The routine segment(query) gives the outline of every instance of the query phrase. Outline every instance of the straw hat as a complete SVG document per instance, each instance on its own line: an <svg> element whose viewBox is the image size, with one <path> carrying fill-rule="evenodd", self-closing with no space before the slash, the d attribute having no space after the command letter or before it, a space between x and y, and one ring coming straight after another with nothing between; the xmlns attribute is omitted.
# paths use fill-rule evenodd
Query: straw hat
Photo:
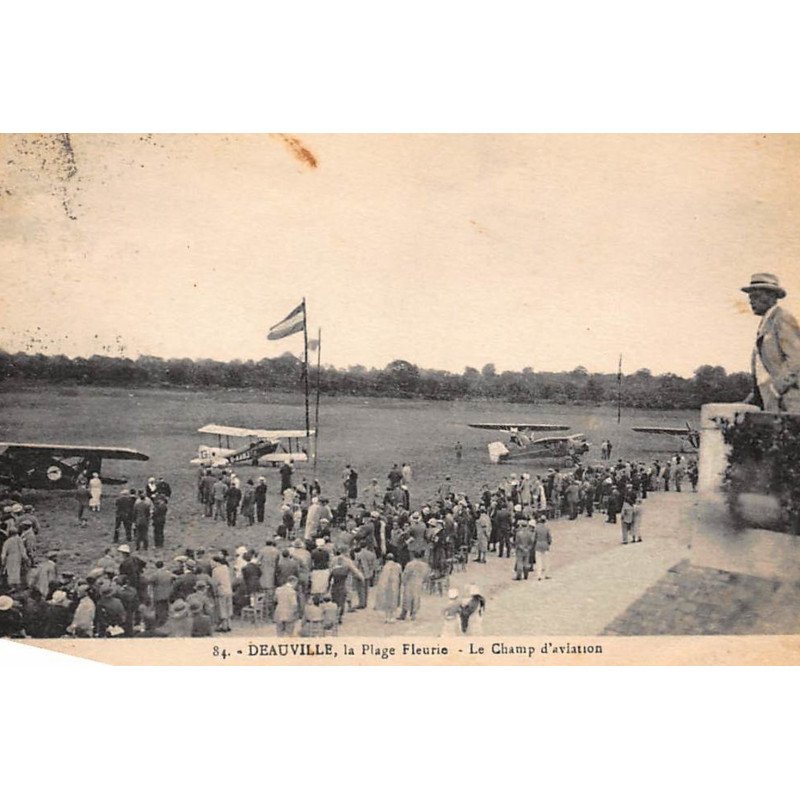
<svg viewBox="0 0 800 800"><path fill-rule="evenodd" d="M182 619L186 617L188 613L188 604L182 599L177 599L170 608L170 617L173 619Z"/></svg>
<svg viewBox="0 0 800 800"><path fill-rule="evenodd" d="M69 599L67 595L64 591L59 591L54 592L54 593L50 601L49 601L51 605L58 606L69 606Z"/></svg>
<svg viewBox="0 0 800 800"><path fill-rule="evenodd" d="M776 275L769 273L756 273L751 276L751 281L749 285L741 288L741 291L748 293L758 290L766 290L774 292L781 298L786 296L786 290L781 287L779 280Z"/></svg>
<svg viewBox="0 0 800 800"><path fill-rule="evenodd" d="M0 611L5 611L10 610L13 606L13 599L6 595L2 595L4 596L0 596Z"/></svg>

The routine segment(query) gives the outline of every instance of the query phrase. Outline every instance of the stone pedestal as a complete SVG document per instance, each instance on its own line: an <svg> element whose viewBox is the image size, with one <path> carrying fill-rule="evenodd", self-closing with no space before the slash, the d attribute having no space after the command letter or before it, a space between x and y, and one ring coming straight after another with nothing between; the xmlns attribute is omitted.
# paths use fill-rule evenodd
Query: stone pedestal
<svg viewBox="0 0 800 800"><path fill-rule="evenodd" d="M698 492L702 495L713 495L718 493L721 489L724 474L727 467L728 446L724 443L723 434L714 419L724 419L733 421L736 415L759 410L756 406L743 403L714 403L701 406L701 427L698 466Z"/></svg>
<svg viewBox="0 0 800 800"><path fill-rule="evenodd" d="M687 508L684 524L691 533L690 563L694 566L705 567L785 582L800 583L800 537L754 527L743 527L734 523L724 498L721 494L715 497L710 495L699 496L693 508Z"/></svg>

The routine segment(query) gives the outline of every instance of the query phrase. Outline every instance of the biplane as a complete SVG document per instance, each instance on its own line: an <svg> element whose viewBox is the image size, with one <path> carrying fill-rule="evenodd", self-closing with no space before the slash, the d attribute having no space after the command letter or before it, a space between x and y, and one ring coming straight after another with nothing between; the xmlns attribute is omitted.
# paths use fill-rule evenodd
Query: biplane
<svg viewBox="0 0 800 800"><path fill-rule="evenodd" d="M197 457L191 460L191 464L209 467L231 466L235 464L257 466L275 465L281 463L304 462L308 460L307 450L301 446L301 440L315 435L315 430L274 429L274 430L245 428L209 424L197 430L202 434L216 436L216 444L200 444ZM230 439L244 439L247 443L236 446Z"/></svg>
<svg viewBox="0 0 800 800"><path fill-rule="evenodd" d="M691 450L698 450L700 442L700 432L692 427L687 421L684 427L633 427L632 430L636 432L643 433L661 435L667 435L681 438L680 452L685 452L687 448Z"/></svg>
<svg viewBox="0 0 800 800"><path fill-rule="evenodd" d="M584 434L580 433L567 436L551 436L535 439L530 434L535 431L548 431L569 430L569 426L543 423L468 423L469 427L492 430L502 430L510 435L507 443L496 441L487 445L491 463L501 463L509 461L551 461L568 467L577 465L580 461L581 456L589 450L590 446Z"/></svg>
<svg viewBox="0 0 800 800"><path fill-rule="evenodd" d="M150 457L133 449L115 447L4 442L0 442L0 484L22 489L74 489L79 475L84 472L88 477L94 472L98 473L105 484L121 484L127 482L126 478L104 476L101 469L103 460L126 460L147 461Z"/></svg>

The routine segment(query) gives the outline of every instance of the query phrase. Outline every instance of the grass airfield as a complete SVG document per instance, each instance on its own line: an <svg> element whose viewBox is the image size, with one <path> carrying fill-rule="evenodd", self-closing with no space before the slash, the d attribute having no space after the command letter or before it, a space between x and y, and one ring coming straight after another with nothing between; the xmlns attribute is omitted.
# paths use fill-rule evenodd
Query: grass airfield
<svg viewBox="0 0 800 800"><path fill-rule="evenodd" d="M135 447L150 456L149 462L104 462L104 472L110 476L127 476L131 488L141 488L150 475L166 477L173 489L166 529L165 561L187 547L234 548L240 544L260 546L267 531L273 531L278 519L279 474L272 468L239 467L236 471L243 480L265 474L269 487L266 525L231 527L204 518L196 497L197 467L189 464L203 438L196 430L207 423L274 428L303 428L304 422L303 396L271 395L249 390L191 390L29 386L6 388L0 393L0 439L7 441ZM410 496L415 507L432 498L445 475L451 476L453 487L475 497L484 481L494 488L510 471L543 473L547 468L540 464L491 465L485 445L505 435L466 427L470 421L524 422L533 421L570 425L565 434L585 433L592 445L584 463L599 461L599 444L608 437L614 445L612 457L650 461L678 451L680 439L634 433L631 426L699 424L698 411L651 411L624 409L618 426L616 407L606 406L519 405L492 401L442 402L380 398L322 397L317 474L325 491L333 500L341 495L341 472L348 462L358 471L360 488L375 476L382 487L393 463L409 462L414 470ZM114 519L113 500L119 488L107 487L100 513L90 515L88 527L81 529L77 522L77 505L71 493L42 491L27 493L43 525L40 548L60 550L60 569L79 573L89 567L111 543ZM314 475L312 463L296 466L296 478ZM454 445L459 439L463 446L463 459L456 460Z"/></svg>

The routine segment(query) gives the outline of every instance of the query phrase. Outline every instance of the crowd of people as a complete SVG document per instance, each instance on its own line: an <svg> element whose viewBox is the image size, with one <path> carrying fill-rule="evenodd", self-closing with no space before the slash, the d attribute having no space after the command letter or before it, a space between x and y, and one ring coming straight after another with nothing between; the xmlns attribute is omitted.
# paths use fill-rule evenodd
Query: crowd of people
<svg viewBox="0 0 800 800"><path fill-rule="evenodd" d="M432 498L412 510L410 498L411 467L394 464L382 486L374 477L359 494L355 470L348 464L343 473L341 497L333 504L315 479L295 482L291 464L282 467L278 522L273 530L263 534L267 488L264 476L242 481L231 469L203 468L197 476L197 500L205 516L234 527L244 522L243 543L232 551L189 549L166 562L163 521L172 491L167 480L151 478L143 490L121 490L115 501L115 524L111 543L86 574L78 576L60 569L58 551L38 553L39 524L33 507L6 496L1 519L0 635L37 637L204 636L230 631L235 619L275 624L277 635L325 636L337 634L352 613L371 608L386 623L417 619L426 594L446 595L442 633L474 635L480 631L487 601L474 583L463 592L450 586L449 576L473 563L486 563L488 557L515 559L508 575L515 580L547 580L554 521L605 513L608 524L620 522L622 545L642 541L642 503L652 491L681 491L685 481L696 487L697 463L680 456L648 465L623 461L533 474L508 474L494 490L485 482L475 498L456 490L447 475ZM155 550L149 554L149 525L153 525Z"/></svg>

